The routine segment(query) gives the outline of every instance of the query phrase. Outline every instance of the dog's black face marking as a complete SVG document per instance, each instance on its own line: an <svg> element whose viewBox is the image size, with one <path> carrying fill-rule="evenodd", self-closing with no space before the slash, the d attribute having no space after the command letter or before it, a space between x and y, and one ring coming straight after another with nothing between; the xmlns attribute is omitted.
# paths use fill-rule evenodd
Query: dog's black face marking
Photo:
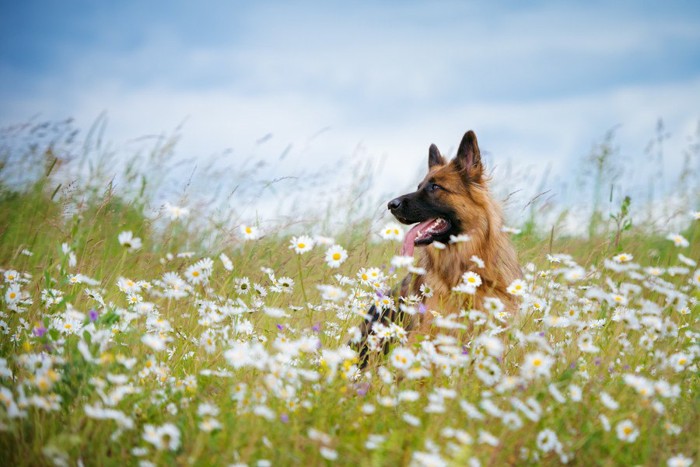
<svg viewBox="0 0 700 467"><path fill-rule="evenodd" d="M432 227L432 231L416 239L415 245L426 245L436 241L447 243L452 235L459 235L462 231L461 223L454 210L449 204L440 202L439 197L439 191L448 191L431 180L425 180L418 188L416 192L406 194L394 199L388 203L388 208L399 222L406 224L413 224L435 219L442 220L435 223Z"/></svg>

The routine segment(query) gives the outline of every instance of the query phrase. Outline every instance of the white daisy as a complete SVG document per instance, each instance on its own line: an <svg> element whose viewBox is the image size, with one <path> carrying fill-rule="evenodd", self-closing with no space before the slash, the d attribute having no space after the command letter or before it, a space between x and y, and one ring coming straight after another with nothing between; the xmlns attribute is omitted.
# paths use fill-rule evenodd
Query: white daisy
<svg viewBox="0 0 700 467"><path fill-rule="evenodd" d="M542 376L549 377L551 367L554 363L554 359L540 352L533 352L527 354L521 368L522 376L529 379L534 379L535 377Z"/></svg>
<svg viewBox="0 0 700 467"><path fill-rule="evenodd" d="M142 247L142 242L140 238L134 237L132 231L122 231L118 236L118 240L120 244L127 248L128 251L134 251Z"/></svg>
<svg viewBox="0 0 700 467"><path fill-rule="evenodd" d="M224 267L227 271L233 271L233 264L229 257L224 253L222 252L219 257L219 258L222 262Z"/></svg>
<svg viewBox="0 0 700 467"><path fill-rule="evenodd" d="M388 222L380 231L380 236L385 240L393 240L402 241L404 236L403 228L398 224L394 222Z"/></svg>
<svg viewBox="0 0 700 467"><path fill-rule="evenodd" d="M525 295L527 291L527 287L525 282L521 279L516 279L508 286L507 291L509 294L517 296L521 296Z"/></svg>
<svg viewBox="0 0 700 467"><path fill-rule="evenodd" d="M327 265L332 268L337 268L347 259L348 255L346 250L342 246L338 245L334 245L326 250L325 258Z"/></svg>
<svg viewBox="0 0 700 467"><path fill-rule="evenodd" d="M176 220L182 218L184 218L188 216L190 212L188 208L173 205L168 202L166 202L164 206L166 212L171 220Z"/></svg>
<svg viewBox="0 0 700 467"><path fill-rule="evenodd" d="M620 253L612 258L613 261L620 264L630 262L633 258L634 257L630 254L626 253Z"/></svg>
<svg viewBox="0 0 700 467"><path fill-rule="evenodd" d="M405 370L411 367L415 360L415 356L411 350L407 348L403 347L397 347L392 353L391 357L391 361L394 367Z"/></svg>
<svg viewBox="0 0 700 467"><path fill-rule="evenodd" d="M678 247L684 248L689 246L689 243L687 239L686 239L681 235L677 233L669 233L666 238L667 239L673 241L674 245Z"/></svg>
<svg viewBox="0 0 700 467"><path fill-rule="evenodd" d="M639 434L639 430L635 426L631 420L627 419L620 422L616 425L616 433L619 439L626 442L634 442L637 438Z"/></svg>
<svg viewBox="0 0 700 467"><path fill-rule="evenodd" d="M143 436L144 440L150 443L158 450L163 450L167 449L175 452L180 446L180 431L173 423L167 423L159 427L153 425L147 424L144 427L144 432Z"/></svg>
<svg viewBox="0 0 700 467"><path fill-rule="evenodd" d="M482 280L480 276L476 273L471 271L467 271L462 276L462 281L466 284L472 287L478 287L482 284Z"/></svg>
<svg viewBox="0 0 700 467"><path fill-rule="evenodd" d="M255 240L260 237L260 233L258 228L254 226L250 226L244 224L239 227L239 230L244 239L249 240Z"/></svg>
<svg viewBox="0 0 700 467"><path fill-rule="evenodd" d="M538 448L545 453L550 452L556 449L559 443L556 433L550 429L544 429L538 433L536 440L536 444Z"/></svg>
<svg viewBox="0 0 700 467"><path fill-rule="evenodd" d="M685 457L683 454L679 454L668 459L667 462L667 467L690 467L693 462L692 458ZM700 214L699 211L696 215ZM699 218L700 216L695 216Z"/></svg>
<svg viewBox="0 0 700 467"><path fill-rule="evenodd" d="M298 254L302 254L307 252L311 250L314 245L313 240L310 236L303 235L302 236L294 237L290 240L290 244L289 248L294 250Z"/></svg>

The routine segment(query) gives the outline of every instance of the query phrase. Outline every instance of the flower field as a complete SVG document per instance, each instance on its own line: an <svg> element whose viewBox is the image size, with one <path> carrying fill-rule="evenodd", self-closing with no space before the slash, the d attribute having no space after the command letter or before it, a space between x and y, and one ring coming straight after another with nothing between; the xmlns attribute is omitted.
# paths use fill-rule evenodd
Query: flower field
<svg viewBox="0 0 700 467"><path fill-rule="evenodd" d="M651 233L640 228L626 232L616 249L605 234L591 239L545 239L512 233L526 277L509 289L523 299L517 314L505 313L496 298L484 310L463 310L459 316L443 316L439 310L425 310L418 295L403 304L409 313L436 313L437 338L408 340L401 327L378 328L377 338L391 341L390 353L373 357L367 368L359 370L357 354L350 346L370 305L395 306L384 294L413 267L410 258L396 256L403 233L401 226L354 225L332 238L313 227L295 236L246 224L222 233L216 249L205 245L201 231L188 228L189 211L183 206L165 205L158 229L138 206L107 195L67 210L44 185L24 193L4 192L1 203L0 279L0 456L3 465L426 465L574 464L579 465L689 465L698 460L698 379L700 295L700 241L698 213L687 213L686 231ZM471 274L463 291L480 286L479 274Z"/></svg>

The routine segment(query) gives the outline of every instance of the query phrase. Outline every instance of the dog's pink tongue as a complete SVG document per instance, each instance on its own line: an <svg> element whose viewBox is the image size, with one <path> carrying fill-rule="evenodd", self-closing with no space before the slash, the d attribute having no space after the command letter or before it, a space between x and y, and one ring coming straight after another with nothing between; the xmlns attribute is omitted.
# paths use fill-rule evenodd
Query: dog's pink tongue
<svg viewBox="0 0 700 467"><path fill-rule="evenodd" d="M414 252L415 240L418 236L418 232L423 230L435 220L431 219L415 225L406 233L401 251L401 256L412 256Z"/></svg>

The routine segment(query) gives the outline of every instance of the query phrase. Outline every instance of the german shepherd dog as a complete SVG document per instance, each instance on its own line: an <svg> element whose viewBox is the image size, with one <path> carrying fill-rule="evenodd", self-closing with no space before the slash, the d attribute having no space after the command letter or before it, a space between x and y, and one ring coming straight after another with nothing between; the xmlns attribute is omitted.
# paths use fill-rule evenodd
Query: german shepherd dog
<svg viewBox="0 0 700 467"><path fill-rule="evenodd" d="M360 329L361 333L356 345L362 366L366 366L369 353L368 338L373 332L373 325L378 322L387 325L392 322L400 324L411 334L431 334L435 331L432 322L436 315L447 316L465 309L483 310L485 298L490 297L499 299L507 310L513 311L517 306L516 299L505 290L521 273L516 254L507 234L502 231L503 219L500 207L489 193L476 135L469 130L462 138L456 157L448 162L433 143L428 150L428 173L414 192L397 197L388 203L388 208L398 221L404 224L415 224L405 236L402 255L413 255L414 246L418 246L417 266L424 269L425 275L409 274L391 293L395 300L395 307L379 310L373 305ZM460 294L452 292L470 270L481 277L481 283L472 294ZM422 312L410 315L403 312L402 302L411 297L422 297ZM388 343L384 343L384 352L388 352ZM424 293L428 286L432 293Z"/></svg>

